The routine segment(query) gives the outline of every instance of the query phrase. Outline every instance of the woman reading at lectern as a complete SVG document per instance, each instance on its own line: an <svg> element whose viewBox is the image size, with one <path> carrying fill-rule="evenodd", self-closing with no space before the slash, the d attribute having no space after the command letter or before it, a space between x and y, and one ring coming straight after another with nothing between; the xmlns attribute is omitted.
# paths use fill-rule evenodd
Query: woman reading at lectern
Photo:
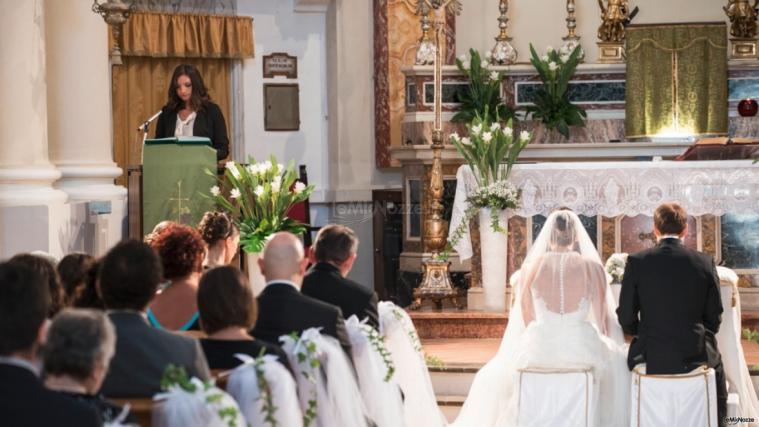
<svg viewBox="0 0 759 427"><path fill-rule="evenodd" d="M158 119L155 138L164 138L186 136L193 136L208 137L217 152L217 160L224 160L229 154L229 142L224 118L220 108L216 103L212 102L199 72L194 66L183 64L175 68L168 90L168 101Z"/></svg>

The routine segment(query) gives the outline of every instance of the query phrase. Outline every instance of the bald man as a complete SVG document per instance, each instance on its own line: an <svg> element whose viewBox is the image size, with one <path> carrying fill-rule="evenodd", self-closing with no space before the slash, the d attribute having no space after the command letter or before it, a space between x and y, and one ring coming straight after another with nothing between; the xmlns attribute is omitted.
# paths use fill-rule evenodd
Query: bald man
<svg viewBox="0 0 759 427"><path fill-rule="evenodd" d="M304 250L299 238L285 231L274 234L267 243L258 262L267 282L265 288L257 298L259 311L258 319L252 332L254 337L280 345L279 336L289 334L294 331L300 333L304 330L313 327L322 327L321 333L337 338L350 360L351 348L340 308L301 294L300 289L308 261L304 256Z"/></svg>

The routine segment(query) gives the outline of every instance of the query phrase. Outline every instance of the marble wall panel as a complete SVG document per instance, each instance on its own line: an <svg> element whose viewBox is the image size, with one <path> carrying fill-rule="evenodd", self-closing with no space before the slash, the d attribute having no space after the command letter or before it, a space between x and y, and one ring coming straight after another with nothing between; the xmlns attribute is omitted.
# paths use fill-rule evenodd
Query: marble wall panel
<svg viewBox="0 0 759 427"><path fill-rule="evenodd" d="M635 253L655 246L656 239L653 233L653 218L645 215L640 215L633 217L624 216L620 222L620 238L621 252L628 253ZM697 236L698 230L695 217L689 217L688 222L689 231L684 240L685 245L690 248L697 249Z"/></svg>
<svg viewBox="0 0 759 427"><path fill-rule="evenodd" d="M709 254L717 259L717 251L716 218L712 215L705 215L701 217L701 226L702 252Z"/></svg>
<svg viewBox="0 0 759 427"><path fill-rule="evenodd" d="M520 268L526 256L527 248L527 222L526 218L516 216L509 218L508 228L507 277L509 277Z"/></svg>
<svg viewBox="0 0 759 427"><path fill-rule="evenodd" d="M616 236L615 238L616 222L616 218L602 217L601 220L602 236L601 253L601 257L604 262L616 251L615 247Z"/></svg>
<svg viewBox="0 0 759 427"><path fill-rule="evenodd" d="M720 227L721 231L720 241L722 263L726 266L733 269L759 269L759 215L745 215L725 214L720 219L721 223Z"/></svg>

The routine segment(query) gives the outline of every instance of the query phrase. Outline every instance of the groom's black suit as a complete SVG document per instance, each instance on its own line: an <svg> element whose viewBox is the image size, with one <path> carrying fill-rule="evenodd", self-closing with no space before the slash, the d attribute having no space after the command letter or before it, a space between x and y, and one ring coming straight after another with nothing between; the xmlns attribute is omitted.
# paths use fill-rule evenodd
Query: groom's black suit
<svg viewBox="0 0 759 427"><path fill-rule="evenodd" d="M726 392L724 372L715 336L719 329L723 309L720 296L719 279L711 256L687 248L676 238L661 239L656 247L629 256L625 269L617 312L618 320L625 333L633 336L628 355L628 365L630 369L639 363L646 363L646 373L651 374L677 374L689 372L704 363L713 368L716 373L719 416L721 422L726 413Z"/></svg>

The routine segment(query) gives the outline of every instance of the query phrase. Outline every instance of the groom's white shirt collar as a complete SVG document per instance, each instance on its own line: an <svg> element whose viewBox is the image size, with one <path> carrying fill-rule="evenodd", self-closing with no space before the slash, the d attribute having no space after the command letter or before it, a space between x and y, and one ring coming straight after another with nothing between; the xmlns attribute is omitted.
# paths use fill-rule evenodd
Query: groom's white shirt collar
<svg viewBox="0 0 759 427"><path fill-rule="evenodd" d="M31 362L27 360L15 357L4 356L0 356L0 364L10 365L26 369L32 372L35 376L40 377L40 367Z"/></svg>
<svg viewBox="0 0 759 427"><path fill-rule="evenodd" d="M682 240L681 236L668 234L666 235L662 235L658 237L658 241L660 242L665 239L675 239Z"/></svg>

